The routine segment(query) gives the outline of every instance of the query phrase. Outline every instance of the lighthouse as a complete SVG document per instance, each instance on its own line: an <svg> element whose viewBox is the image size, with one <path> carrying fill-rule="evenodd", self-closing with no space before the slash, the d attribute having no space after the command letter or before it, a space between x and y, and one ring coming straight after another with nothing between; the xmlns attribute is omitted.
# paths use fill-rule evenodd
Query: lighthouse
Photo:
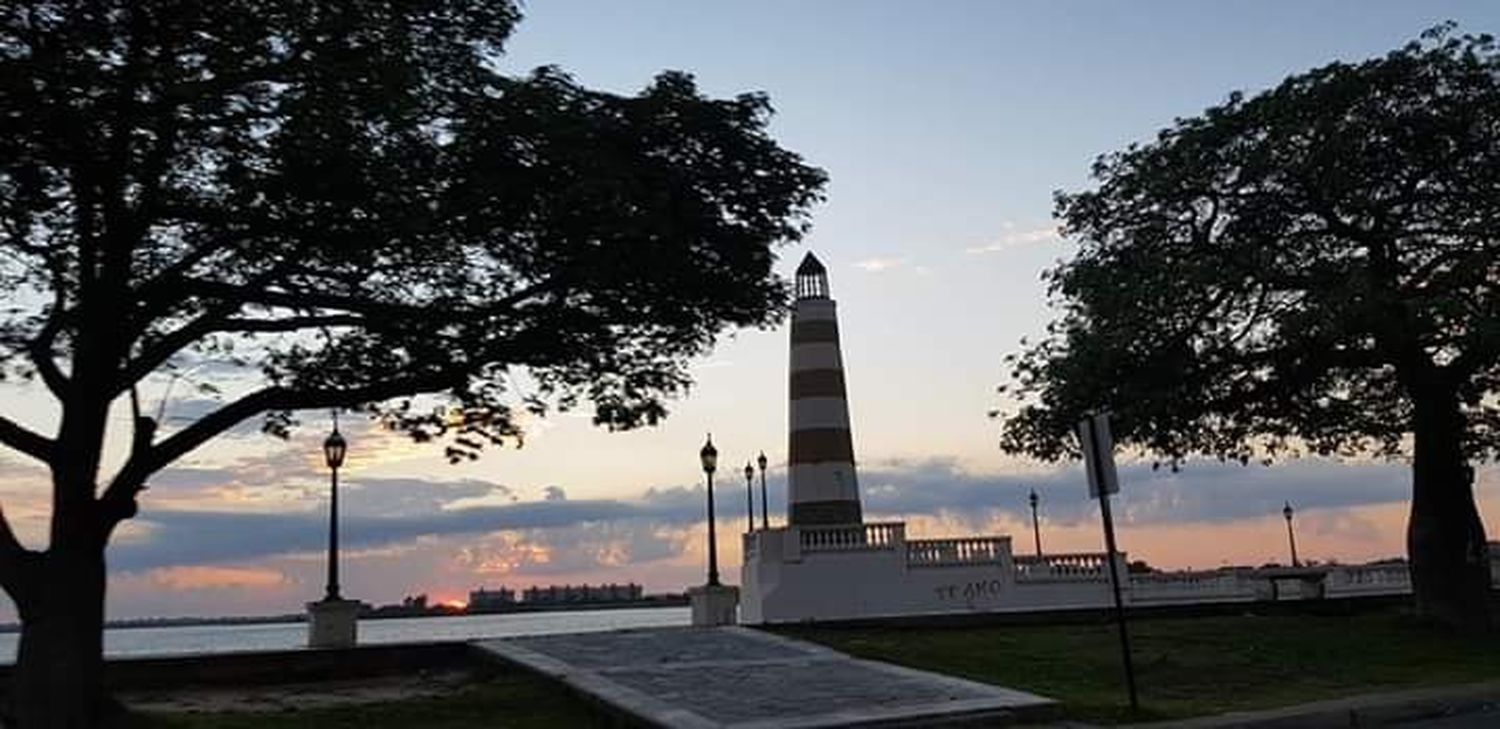
<svg viewBox="0 0 1500 729"><path fill-rule="evenodd" d="M794 526L859 524L862 517L852 445L849 413L840 347L835 302L830 296L826 268L815 256L808 252L795 273L795 297L790 336L788 522Z"/></svg>

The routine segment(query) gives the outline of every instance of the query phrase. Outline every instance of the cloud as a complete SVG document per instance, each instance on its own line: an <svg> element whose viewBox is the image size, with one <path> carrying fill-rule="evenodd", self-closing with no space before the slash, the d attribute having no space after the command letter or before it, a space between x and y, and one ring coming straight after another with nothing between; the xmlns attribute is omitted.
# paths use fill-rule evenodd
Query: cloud
<svg viewBox="0 0 1500 729"><path fill-rule="evenodd" d="M38 461L23 458L18 455L0 455L0 481L17 480L24 480L33 481L40 480L50 482L50 475L45 465Z"/></svg>
<svg viewBox="0 0 1500 729"><path fill-rule="evenodd" d="M702 522L705 496L702 488L680 486L651 489L634 499L567 499L563 487L548 486L541 501L514 502L510 488L477 480L435 482L413 479L365 479L342 500L341 541L350 550L384 549L424 537L474 535L475 565L537 564L504 556L540 544L546 548L550 565L569 565L579 552L589 564L625 563L662 555L672 543L652 534ZM1123 524L1223 523L1279 513L1283 501L1292 501L1301 512L1404 501L1409 495L1409 473L1396 464L1348 464L1310 459L1270 467L1194 462L1175 473L1137 462L1120 465L1122 492L1116 503ZM1027 518L1027 494L1035 487L1049 521L1079 524L1094 519L1095 504L1087 496L1080 467L1060 467L1029 473L977 473L966 470L953 458L916 461L882 461L861 466L860 483L867 519L941 516L980 528L998 517ZM110 547L111 564L130 572L178 565L205 565L316 551L326 547L327 516L322 509L288 513L156 509L142 513L142 537ZM486 547L486 536L501 532L525 534L525 542ZM772 505L784 504L785 482L775 477L769 481ZM720 495L725 520L741 517L729 495ZM619 529L607 539L585 540L582 530ZM1330 525L1347 530L1352 524Z"/></svg>
<svg viewBox="0 0 1500 729"><path fill-rule="evenodd" d="M1268 467L1211 462L1191 462L1175 473L1143 463L1120 464L1121 493L1118 498L1121 519L1134 523L1224 522L1278 512L1286 500L1303 509L1326 509L1402 501L1409 497L1409 470L1400 464L1352 464L1308 458ZM966 472L950 458L919 461L889 461L862 468L860 478L866 512L882 514L972 514L978 521L987 518L986 512L1008 512L1021 517L1028 511L1026 497L1033 487L1038 492L1050 517L1067 522L1093 518L1094 503L1087 495L1081 466L1061 467L1025 474L991 474Z"/></svg>
<svg viewBox="0 0 1500 729"><path fill-rule="evenodd" d="M289 582L288 578L278 570L264 568L220 566L177 566L151 570L146 577L153 583L170 590L237 589L260 589L278 587Z"/></svg>
<svg viewBox="0 0 1500 729"><path fill-rule="evenodd" d="M259 557L318 550L326 545L327 515L322 512L277 513L181 510L155 510L137 518L149 525L149 538L134 542L111 545L109 562L127 572L172 565L226 563ZM345 510L340 519L340 543L352 549L380 547L424 536L489 533L504 530L568 527L587 523L639 519L684 523L698 519L701 506L695 502L691 508L673 501L644 499L635 501L601 500L552 500L434 511L404 515L371 515ZM356 503L354 498L345 498L340 505Z"/></svg>
<svg viewBox="0 0 1500 729"><path fill-rule="evenodd" d="M861 270L872 273L877 273L904 267L908 262L906 258L873 258L855 262L853 265Z"/></svg>
<svg viewBox="0 0 1500 729"><path fill-rule="evenodd" d="M506 531L484 536L458 549L456 560L463 568L488 577L575 574L592 570L642 566L657 562L675 560L685 553L684 537L689 533L654 520L632 519L605 523L589 523L560 528Z"/></svg>
<svg viewBox="0 0 1500 729"><path fill-rule="evenodd" d="M340 504L345 513L357 516L390 517L454 510L462 510L466 507L502 505L518 501L515 491L508 486L475 479L444 482L436 482L414 478L379 478L363 477L355 484L351 484L347 495Z"/></svg>
<svg viewBox="0 0 1500 729"><path fill-rule="evenodd" d="M504 532L481 539L475 544L463 546L458 550L456 560L458 564L472 573L485 577L506 576L523 570L534 571L535 567L551 564L555 551L553 547L528 538L526 534L515 532Z"/></svg>
<svg viewBox="0 0 1500 729"><path fill-rule="evenodd" d="M1008 221L1002 224L1002 232L998 237L986 244L965 248L967 254L984 254L1002 252L1037 243L1060 240L1061 236L1056 226L1043 226L1020 230L1013 222Z"/></svg>

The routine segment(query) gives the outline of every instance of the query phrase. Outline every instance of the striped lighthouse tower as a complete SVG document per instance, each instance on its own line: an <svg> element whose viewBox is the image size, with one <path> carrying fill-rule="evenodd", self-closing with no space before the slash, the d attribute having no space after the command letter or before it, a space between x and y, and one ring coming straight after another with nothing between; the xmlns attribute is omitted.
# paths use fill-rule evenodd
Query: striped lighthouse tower
<svg viewBox="0 0 1500 729"><path fill-rule="evenodd" d="M830 298L826 268L809 252L797 269L795 279L795 305L791 320L790 371L788 522L794 526L861 523L861 506L857 484L845 383L840 351L835 302Z"/></svg>

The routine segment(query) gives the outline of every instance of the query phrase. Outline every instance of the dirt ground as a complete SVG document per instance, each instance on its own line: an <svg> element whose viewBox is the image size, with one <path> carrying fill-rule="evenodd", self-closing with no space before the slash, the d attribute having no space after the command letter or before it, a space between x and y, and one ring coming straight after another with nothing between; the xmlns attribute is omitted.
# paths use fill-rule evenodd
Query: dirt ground
<svg viewBox="0 0 1500 729"><path fill-rule="evenodd" d="M456 693L472 681L471 675L463 671L448 671L352 680L234 687L208 687L122 692L116 697L133 710L172 713L223 712L279 712L402 700Z"/></svg>

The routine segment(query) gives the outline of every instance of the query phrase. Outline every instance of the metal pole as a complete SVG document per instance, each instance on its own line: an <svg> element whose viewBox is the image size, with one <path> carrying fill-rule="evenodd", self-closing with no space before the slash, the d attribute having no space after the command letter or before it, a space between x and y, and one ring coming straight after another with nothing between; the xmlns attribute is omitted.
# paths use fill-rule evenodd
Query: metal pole
<svg viewBox="0 0 1500 729"><path fill-rule="evenodd" d="M1294 567L1299 567L1300 565L1297 553L1294 533L1292 521L1292 517L1288 516L1286 520L1287 524L1288 534L1292 565Z"/></svg>
<svg viewBox="0 0 1500 729"><path fill-rule="evenodd" d="M763 465L760 469L760 475L762 498L762 528L767 530L769 529L768 510L768 502L766 480L766 470Z"/></svg>
<svg viewBox="0 0 1500 729"><path fill-rule="evenodd" d="M1033 500L1030 502L1032 511L1035 543L1035 551L1038 558L1042 557L1042 549L1040 539L1039 524L1037 506L1033 491Z"/></svg>
<svg viewBox="0 0 1500 729"><path fill-rule="evenodd" d="M747 533L755 531L754 526L753 485L753 472L747 465L746 472L747 515Z"/></svg>
<svg viewBox="0 0 1500 729"><path fill-rule="evenodd" d="M713 472L706 472L708 503L707 510L709 541L709 562L708 585L713 586L720 585L717 561L714 494L713 485Z"/></svg>
<svg viewBox="0 0 1500 729"><path fill-rule="evenodd" d="M330 601L340 600L338 573L338 467L333 467L331 473L330 529L328 563L328 575L325 600Z"/></svg>
<svg viewBox="0 0 1500 729"><path fill-rule="evenodd" d="M1101 482L1097 484L1105 535L1108 563L1116 618L1131 711L1137 711L1139 705L1125 613L1122 600L1116 556L1117 550L1112 518L1109 496L1102 481L1103 467L1103 455L1099 451L1097 434L1093 419L1089 418L1089 446L1093 452L1096 470Z"/></svg>

